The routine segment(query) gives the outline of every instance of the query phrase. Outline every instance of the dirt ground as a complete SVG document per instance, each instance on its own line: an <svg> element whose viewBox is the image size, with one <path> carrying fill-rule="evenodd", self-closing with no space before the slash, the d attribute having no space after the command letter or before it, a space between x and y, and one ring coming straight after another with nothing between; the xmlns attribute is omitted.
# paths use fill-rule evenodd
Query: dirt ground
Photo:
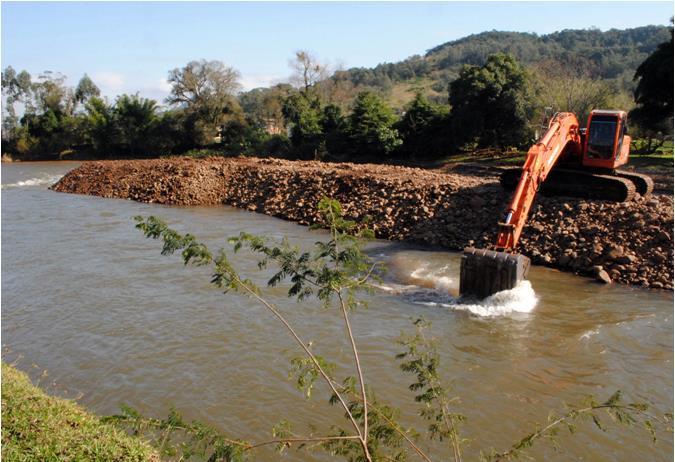
<svg viewBox="0 0 675 462"><path fill-rule="evenodd" d="M510 195L498 183L500 164L493 162L480 162L447 164L435 169L426 169L374 164L335 163L248 158L210 158L206 159L173 158L148 160L87 162L64 177L52 188L57 191L123 198L144 202L184 205L225 204L305 224L319 222L316 204L324 195L339 200L349 218L360 219L369 216L377 236L384 239L409 241L456 250L469 246L488 247L494 240L497 226ZM655 176L658 192L649 198L637 197L635 201L623 203L560 197L537 197L517 250L531 258L534 264L541 264L610 281L664 289L673 288L673 212L672 173L661 169Z"/></svg>

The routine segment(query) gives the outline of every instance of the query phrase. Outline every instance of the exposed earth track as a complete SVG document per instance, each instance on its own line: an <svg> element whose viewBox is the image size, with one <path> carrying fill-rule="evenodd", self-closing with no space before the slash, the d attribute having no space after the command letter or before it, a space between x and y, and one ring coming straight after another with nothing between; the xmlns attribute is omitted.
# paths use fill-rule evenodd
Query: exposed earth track
<svg viewBox="0 0 675 462"><path fill-rule="evenodd" d="M57 191L136 200L142 202L181 205L202 205L225 204L305 224L311 224L319 219L315 206L324 195L340 200L349 218L359 219L368 215L372 217L371 225L379 238L420 243L456 250L469 246L484 247L493 241L499 219L510 195L499 186L497 169L487 169L480 172L457 170L448 172L374 164L333 163L249 158L210 158L206 159L173 158L167 159L87 162L70 172L51 188ZM623 203L560 197L537 197L517 250L531 258L533 263L591 276L609 276L612 281L661 289L673 289L673 196L666 194L656 194L646 199L639 197L634 201Z"/></svg>

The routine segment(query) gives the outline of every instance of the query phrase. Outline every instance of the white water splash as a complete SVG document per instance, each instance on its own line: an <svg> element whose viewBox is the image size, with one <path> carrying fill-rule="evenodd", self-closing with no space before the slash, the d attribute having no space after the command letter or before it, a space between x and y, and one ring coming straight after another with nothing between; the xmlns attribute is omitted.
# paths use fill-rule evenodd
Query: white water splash
<svg viewBox="0 0 675 462"><path fill-rule="evenodd" d="M431 270L426 266L415 269L415 270L410 273L409 280L411 283L424 287L428 287L447 292L450 292L451 288L454 288L453 280L449 277L442 274L447 270L447 266L445 266L436 270Z"/></svg>
<svg viewBox="0 0 675 462"><path fill-rule="evenodd" d="M538 301L530 282L526 280L522 281L513 289L499 292L480 301L459 297L458 280L454 277L457 269L453 269L448 265L436 265L418 258L411 258L403 255L393 257L389 263L397 280L378 287L380 289L390 293L400 295L413 304L442 307L457 310L466 311L478 316L487 317L502 316L519 313L530 313L535 307Z"/></svg>
<svg viewBox="0 0 675 462"><path fill-rule="evenodd" d="M521 281L515 288L499 292L481 301L470 301L453 295L447 290L451 285L452 279L442 276L436 285L437 289L431 289L414 285L390 284L374 286L379 289L392 294L402 295L413 304L446 308L457 310L467 311L477 316L486 317L506 316L512 314L532 312L538 303L538 299L529 281L525 280Z"/></svg>
<svg viewBox="0 0 675 462"><path fill-rule="evenodd" d="M489 297L476 303L470 304L463 303L463 299L457 299L454 303L450 305L453 309L464 310L479 316L486 317L503 316L515 313L529 313L533 311L536 306L538 300L529 280L522 280L515 288L496 293Z"/></svg>
<svg viewBox="0 0 675 462"><path fill-rule="evenodd" d="M589 340L591 337L599 334L600 328L598 327L599 328L589 330L583 333L579 338L579 340Z"/></svg>
<svg viewBox="0 0 675 462"><path fill-rule="evenodd" d="M465 309L482 316L495 316L504 315L512 313L530 313L536 306L538 300L529 280L522 280L515 288L499 292L483 300L476 305L458 305L457 309Z"/></svg>
<svg viewBox="0 0 675 462"><path fill-rule="evenodd" d="M2 184L1 188L4 189L16 188L38 186L47 185L51 185L58 181L63 175L43 175L43 176L20 181L14 183L6 184Z"/></svg>

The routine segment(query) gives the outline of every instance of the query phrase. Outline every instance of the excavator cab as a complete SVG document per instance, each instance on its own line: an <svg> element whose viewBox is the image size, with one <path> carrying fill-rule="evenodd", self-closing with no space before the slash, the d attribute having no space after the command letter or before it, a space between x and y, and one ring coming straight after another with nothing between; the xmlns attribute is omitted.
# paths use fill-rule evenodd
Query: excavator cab
<svg viewBox="0 0 675 462"><path fill-rule="evenodd" d="M506 209L503 221L498 223L498 232L495 244L488 249L465 248L460 267L460 296L484 298L497 292L514 288L520 281L526 278L530 263L528 258L515 252L520 235L525 225L530 208L540 188L550 175L554 182L561 182L565 186L560 190L564 195L622 202L632 199L636 193L646 198L653 190L653 181L647 176L639 173L616 170L619 166L627 164L631 139L627 134L627 115L625 111L611 110L592 110L585 128L580 127L579 121L573 113L563 112L556 113L550 121L546 132L529 150L523 167L515 172L520 175L511 200ZM508 177L502 176L502 184L508 184ZM562 168L553 169L563 163Z"/></svg>
<svg viewBox="0 0 675 462"><path fill-rule="evenodd" d="M517 243L526 221L527 215L540 185L547 177L559 157L571 149L581 145L581 137L578 119L573 113L559 112L550 121L546 133L529 150L520 176L520 180L509 204L506 209L503 221L499 222L497 239L492 249L465 248L460 267L460 295L478 298L484 298L497 292L512 289L521 281L526 278L530 265L530 259L514 252Z"/></svg>
<svg viewBox="0 0 675 462"><path fill-rule="evenodd" d="M626 135L627 129L627 117L625 111L600 110L593 110L589 116L583 143L583 153L582 166L587 167L612 170L627 163L629 147L631 139Z"/></svg>

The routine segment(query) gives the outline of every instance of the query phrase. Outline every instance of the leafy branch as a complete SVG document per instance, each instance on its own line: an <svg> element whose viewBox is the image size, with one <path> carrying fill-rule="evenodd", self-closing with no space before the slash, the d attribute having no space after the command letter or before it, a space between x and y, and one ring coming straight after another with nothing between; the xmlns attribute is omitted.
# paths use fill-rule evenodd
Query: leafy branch
<svg viewBox="0 0 675 462"><path fill-rule="evenodd" d="M295 372L299 374L298 384L309 397L315 380L321 377L331 389L332 393L343 408L356 433L366 460L371 461L368 446L368 404L364 378L348 312L358 306L354 292L366 288L365 283L372 275L375 267L362 252L360 246L362 239L373 236L373 232L361 225L343 218L340 204L336 201L324 198L319 204L319 210L324 218L323 225L329 227L331 238L327 243L317 241L315 253L301 252L297 247L293 247L285 240L279 245L269 245L266 239L245 233L229 240L236 252L245 246L251 251L263 255L257 266L264 268L272 261L278 265L279 269L268 282L269 287L288 279L292 282L287 294L301 300L314 294L328 307L335 297L338 301L345 327L352 349L363 401L363 418L360 426L342 395L337 390L330 375L332 369L324 359L314 354L277 307L262 296L260 290L251 280L241 278L229 261L222 248L215 259L205 244L199 242L190 234L183 235L171 229L162 221L154 217L135 217L137 226L147 238L161 239L163 243L162 255L170 255L179 251L185 265L203 266L213 264L214 270L211 281L217 287L241 293L253 298L266 308L282 323L304 352L307 358L303 360L294 360Z"/></svg>
<svg viewBox="0 0 675 462"><path fill-rule="evenodd" d="M425 336L425 331L431 325L423 319L417 319L414 323L417 330L415 335L402 339L399 343L407 349L395 357L400 360L407 360L400 365L402 371L416 375L416 381L409 386L410 390L418 393L415 397L415 401L425 405L419 413L422 417L431 422L428 427L430 438L440 440L449 439L455 462L460 462L462 458L461 451L461 441L457 427L466 419L462 414L450 412L450 402L457 402L459 398L448 398L448 391L443 387L438 372L439 358L435 341Z"/></svg>
<svg viewBox="0 0 675 462"><path fill-rule="evenodd" d="M382 268L362 252L362 241L373 236L367 225L345 219L340 204L325 197L318 205L323 221L318 225L329 229L328 242L316 242L312 251L303 251L284 239L278 242L247 233L228 239L235 253L245 249L259 257L258 266L260 270L273 266L277 269L266 283L270 288L288 282L288 296L301 301L315 296L327 308L336 308L353 356L355 374L338 382L333 375L336 368L327 359L312 351L312 344L301 337L279 308L269 301L254 282L239 275L222 248L214 254L191 234L180 234L155 217L135 217L136 225L146 237L161 240L163 256L179 252L185 265L212 266L211 283L226 292L236 292L256 301L273 315L300 347L303 355L292 359L289 377L295 380L297 388L309 399L317 382L323 381L330 390L329 404L340 406L349 425L348 431L334 424L329 434L316 436L312 430L309 435L296 435L286 421L273 428L272 439L256 443L229 438L198 422L186 423L174 409L164 420L145 418L129 407L124 407L122 414L107 418L135 432L149 431L160 450L169 455L181 454L180 458L203 457L212 460L240 461L257 448L274 445L279 453L292 446L299 448L319 448L352 461L406 460L410 449L421 459L427 462L432 460L417 442L419 436L413 428L405 428L398 422L399 410L380 402L367 384L349 315L364 302L358 299L358 291L369 291ZM420 415L428 422L427 435L429 440L448 441L455 462L461 462L463 440L458 430L466 418L453 410L460 399L450 396L439 375L440 360L435 340L426 334L430 324L422 319L417 319L415 334L399 341L405 350L396 356L403 371L414 376L416 380L408 386L421 406ZM516 458L541 438L553 441L560 427L575 431L575 420L590 420L604 432L601 413L622 424L642 424L656 442L656 424L670 424L672 415L657 417L648 413L646 405L639 403L624 404L619 391L603 403L590 401L557 417L550 417L548 423L525 436L506 451L499 453L493 450L482 459L497 462ZM176 437L175 432L183 432L183 437Z"/></svg>
<svg viewBox="0 0 675 462"><path fill-rule="evenodd" d="M555 443L555 438L558 434L559 428L564 427L573 435L578 430L574 422L591 420L595 426L603 432L608 430L602 420L602 415L608 416L612 422L624 425L634 425L641 422L651 438L653 443L657 442L656 428L654 422L660 424L668 430L672 432L672 414L667 413L661 416L657 416L648 412L648 405L644 403L622 403L622 392L618 389L608 400L599 404L593 397L589 397L587 405L577 408L572 408L561 416L550 416L548 424L528 434L506 451L499 453L492 451L489 456L482 458L487 461L499 462L518 458L525 449L532 447L537 440L548 439Z"/></svg>
<svg viewBox="0 0 675 462"><path fill-rule="evenodd" d="M244 461L247 453L262 447L275 445L278 452L294 444L300 446L310 443L325 443L331 441L353 440L359 438L355 436L340 436L300 437L292 434L286 422L280 424L273 429L273 439L260 442L250 442L226 437L213 428L198 421L186 422L176 410L172 409L166 419L156 419L143 416L136 410L124 404L122 408L122 413L102 418L104 422L125 426L134 434L150 434L154 446L158 448L164 456L177 457L181 460L187 460L196 457L211 461L222 460L233 462Z"/></svg>

